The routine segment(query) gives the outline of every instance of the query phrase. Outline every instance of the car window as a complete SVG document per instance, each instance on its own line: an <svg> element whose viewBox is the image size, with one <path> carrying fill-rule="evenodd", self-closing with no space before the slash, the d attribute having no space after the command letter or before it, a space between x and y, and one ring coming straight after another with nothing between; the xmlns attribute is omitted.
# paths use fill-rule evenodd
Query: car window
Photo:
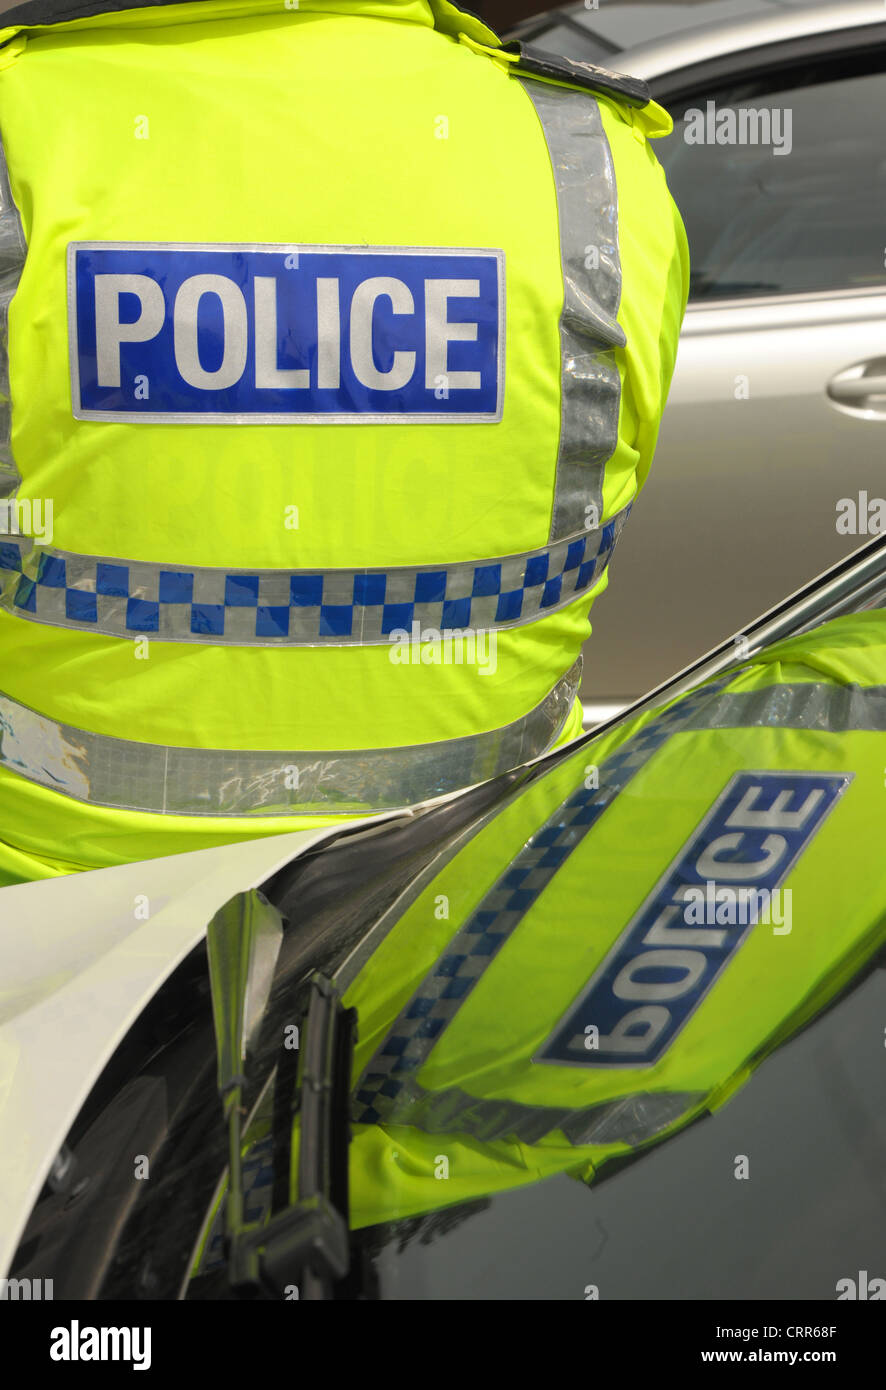
<svg viewBox="0 0 886 1390"><path fill-rule="evenodd" d="M765 86L758 80L698 92L668 104L675 121L674 134L655 146L687 228L692 266L690 298L694 300L806 292L861 289L886 284L886 155L882 134L882 113L886 107L886 58L880 54L876 65L869 59L863 69L805 71L802 84L770 78Z"/></svg>
<svg viewBox="0 0 886 1390"><path fill-rule="evenodd" d="M678 0L677 4L663 0L580 0L580 3L541 14L514 27L514 34L550 52L575 58L590 57L583 47L583 32L586 44L596 44L599 51L615 52L636 47L681 31L773 11L776 0Z"/></svg>
<svg viewBox="0 0 886 1390"><path fill-rule="evenodd" d="M684 30L742 19L774 9L771 0L682 0L678 3L660 0L598 0L597 4L581 4L569 9L567 13L585 21L594 33L623 49L633 48Z"/></svg>

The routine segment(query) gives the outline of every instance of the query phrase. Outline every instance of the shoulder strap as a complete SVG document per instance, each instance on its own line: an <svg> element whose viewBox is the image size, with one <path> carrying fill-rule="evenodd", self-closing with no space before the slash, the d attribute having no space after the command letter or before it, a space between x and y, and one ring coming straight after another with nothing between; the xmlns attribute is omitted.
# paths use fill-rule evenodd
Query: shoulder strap
<svg viewBox="0 0 886 1390"><path fill-rule="evenodd" d="M105 13L179 3L187 3L187 0L24 0L24 2L4 11L0 18L0 23L4 28L10 26L48 26L96 16Z"/></svg>
<svg viewBox="0 0 886 1390"><path fill-rule="evenodd" d="M642 80L582 61L553 55L519 41L502 44L502 53L516 55L517 61L514 65L519 72L554 82L562 83L616 96L630 106L640 108L647 106L651 100L651 93L646 83Z"/></svg>

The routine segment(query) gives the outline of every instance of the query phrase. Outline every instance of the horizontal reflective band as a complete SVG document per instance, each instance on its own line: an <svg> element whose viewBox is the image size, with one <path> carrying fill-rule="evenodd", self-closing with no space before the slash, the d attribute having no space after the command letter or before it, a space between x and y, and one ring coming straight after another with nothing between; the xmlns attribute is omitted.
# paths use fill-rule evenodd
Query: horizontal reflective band
<svg viewBox="0 0 886 1390"><path fill-rule="evenodd" d="M460 929L398 1016L357 1084L352 1115L358 1123L408 1123L437 1132L443 1113L455 1132L509 1134L528 1143L557 1128L573 1143L612 1142L639 1143L678 1117L667 1110L632 1110L627 1100L614 1102L603 1131L595 1131L591 1111L515 1105L509 1117L504 1115L504 1101L482 1101L456 1088L430 1093L415 1077L471 992L528 911L602 814L651 757L676 733L732 727L779 727L831 732L886 730L886 687L837 686L825 683L787 684L749 692L724 691L724 686L736 677L734 673L687 695L625 741L599 767L599 788L589 789L582 783L531 836ZM451 1111L447 1113L442 1101L451 1098Z"/></svg>
<svg viewBox="0 0 886 1390"><path fill-rule="evenodd" d="M488 560L418 568L307 571L198 569L81 555L33 544L29 537L0 535L0 607L20 617L52 625L129 638L150 634L161 640L242 646L383 644L414 637L413 623L434 634L507 628L527 623L565 606L601 578L630 510L627 506L605 525L540 550Z"/></svg>
<svg viewBox="0 0 886 1390"><path fill-rule="evenodd" d="M580 1109L564 1107L535 1106L505 1100L481 1101L456 1087L434 1092L425 1090L410 1081L408 1088L409 1104L398 1105L395 1118L385 1117L385 1123L405 1124L432 1134L467 1134L484 1144L516 1136L524 1144L536 1143L555 1130L560 1130L571 1144L577 1146L623 1143L634 1146L647 1141L704 1099L706 1092L637 1093Z"/></svg>
<svg viewBox="0 0 886 1390"><path fill-rule="evenodd" d="M522 83L535 107L548 148L556 189L564 296L560 327L562 394L561 425L550 539L556 541L579 530L588 515L598 518L603 514L604 467L617 445L621 382L614 349L625 346L625 335L616 318L621 297L622 277L618 241L617 189L613 160L597 102L590 95L530 79Z"/></svg>
<svg viewBox="0 0 886 1390"><path fill-rule="evenodd" d="M886 732L886 686L866 687L855 685L835 685L823 682L777 684L757 690L727 692L695 715L689 727L699 730L739 727L782 727L835 733L854 731Z"/></svg>
<svg viewBox="0 0 886 1390"><path fill-rule="evenodd" d="M462 738L388 749L320 752L302 751L285 752L193 749L155 745L103 736L61 724L0 694L0 765L38 784L89 804L127 810L190 816L269 816L363 814L411 805L491 778L540 754L556 741L569 715L582 676L580 659L537 707L521 719L498 729Z"/></svg>

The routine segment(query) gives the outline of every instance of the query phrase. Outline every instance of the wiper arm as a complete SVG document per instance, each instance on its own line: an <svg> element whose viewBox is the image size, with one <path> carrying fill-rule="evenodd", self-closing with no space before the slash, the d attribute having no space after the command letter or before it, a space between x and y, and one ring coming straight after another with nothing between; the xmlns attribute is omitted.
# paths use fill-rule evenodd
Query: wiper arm
<svg viewBox="0 0 886 1390"><path fill-rule="evenodd" d="M300 1299L318 1300L331 1297L334 1283L347 1275L350 1265L348 1171L350 1133L349 1110L351 1066L356 1027L356 1011L343 1007L336 987L318 971L308 981L309 1001L302 1033L303 1045L300 1051L299 1145L296 1200L259 1227L229 1229L230 1245L229 1267L232 1287L253 1297L263 1291L275 1297L288 1297L294 1285Z"/></svg>
<svg viewBox="0 0 886 1390"><path fill-rule="evenodd" d="M207 930L207 948L218 1066L217 1083L228 1128L229 1148L229 1181L227 1203L228 1228L239 1229L242 1224L243 1202L241 1163L242 1119L242 1095L245 1082L244 1066L248 1048L257 1033L267 1004L282 939L283 918L262 894L255 890L235 895L214 916Z"/></svg>
<svg viewBox="0 0 886 1390"><path fill-rule="evenodd" d="M356 1011L343 1008L336 987L318 971L310 976L299 1058L299 1148L296 1201L278 1211L263 1225L245 1223L242 1160L246 1053L264 1017L282 939L283 918L262 894L255 890L235 896L217 913L208 927L207 942L218 1059L218 1084L228 1130L229 1162L226 1225L229 1278L235 1291L246 1297L288 1297L294 1285L300 1298L328 1298L334 1280L343 1278L349 1267L348 1202L349 1094ZM288 1174L279 1173L273 1185L288 1194Z"/></svg>

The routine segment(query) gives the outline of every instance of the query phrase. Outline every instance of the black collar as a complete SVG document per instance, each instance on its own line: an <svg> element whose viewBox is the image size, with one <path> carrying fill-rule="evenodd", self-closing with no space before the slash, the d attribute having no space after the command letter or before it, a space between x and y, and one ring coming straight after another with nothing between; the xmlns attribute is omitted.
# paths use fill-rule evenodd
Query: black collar
<svg viewBox="0 0 886 1390"><path fill-rule="evenodd" d="M119 3L114 0L27 0L0 15L0 27L14 26L48 25L67 22L100 14L188 2L188 0L123 0Z"/></svg>

